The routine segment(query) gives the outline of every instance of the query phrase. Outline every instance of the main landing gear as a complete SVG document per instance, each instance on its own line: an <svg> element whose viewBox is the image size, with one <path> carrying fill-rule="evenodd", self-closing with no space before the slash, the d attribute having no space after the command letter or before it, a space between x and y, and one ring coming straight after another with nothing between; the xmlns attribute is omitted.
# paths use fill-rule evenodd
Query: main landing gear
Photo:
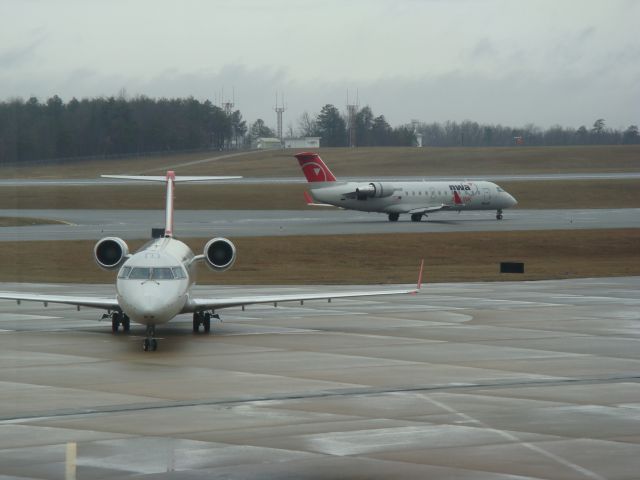
<svg viewBox="0 0 640 480"><path fill-rule="evenodd" d="M219 315L214 313L208 312L194 312L193 317L193 332L198 333L200 329L200 326L202 326L205 333L209 333L211 326L211 318L215 319L220 320Z"/></svg>
<svg viewBox="0 0 640 480"><path fill-rule="evenodd" d="M388 216L389 221L392 222L397 222L399 218L399 214L397 213L389 213Z"/></svg>
<svg viewBox="0 0 640 480"><path fill-rule="evenodd" d="M155 338L155 325L147 325L146 330L146 337L143 343L143 351L157 351L158 342Z"/></svg>
<svg viewBox="0 0 640 480"><path fill-rule="evenodd" d="M130 332L130 320L128 316L122 312L111 312L112 332L117 333L121 324L124 332Z"/></svg>
<svg viewBox="0 0 640 480"><path fill-rule="evenodd" d="M422 218L423 214L412 214L411 217L411 221L416 222L420 222Z"/></svg>
<svg viewBox="0 0 640 480"><path fill-rule="evenodd" d="M503 213L502 209L498 209L497 211L496 218L498 220L502 220L503 218Z"/></svg>

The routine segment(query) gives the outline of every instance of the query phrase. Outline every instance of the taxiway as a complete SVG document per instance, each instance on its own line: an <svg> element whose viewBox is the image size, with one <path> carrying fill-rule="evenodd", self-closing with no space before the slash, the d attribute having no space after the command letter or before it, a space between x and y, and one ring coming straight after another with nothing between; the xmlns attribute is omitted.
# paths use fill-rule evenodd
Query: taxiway
<svg viewBox="0 0 640 480"><path fill-rule="evenodd" d="M428 284L420 295L254 307L221 311L224 322L212 328L213 335L191 334L189 317L180 317L157 333L163 338L159 352L143 353L139 344L142 327L133 325L131 335L111 334L109 322L98 323L99 311L0 301L0 470L4 478L63 479L71 451L77 454L71 466L82 479L130 479L145 475L155 479L248 478L339 478L574 479L636 479L640 463L640 277L530 282ZM0 284L1 290L38 289L43 292L105 293L110 287L90 285L40 285ZM227 293L252 293L252 288L219 287ZM201 293L215 294L219 289L200 287ZM309 287L273 287L284 291Z"/></svg>
<svg viewBox="0 0 640 480"><path fill-rule="evenodd" d="M331 209L299 210L181 210L177 216L175 229L182 238L221 235L232 237L297 235L407 233L538 230L636 228L640 227L640 208L623 209L580 209L538 210L516 209L506 210L502 221L496 221L494 211L450 212L438 212L419 223L410 221L406 215L398 222L389 222L384 214ZM66 222L66 225L41 225L0 228L0 241L57 240L87 239L96 240L107 235L119 236L125 239L142 239L150 237L150 227L164 225L164 211L158 210L0 210L0 216L9 216L53 219Z"/></svg>

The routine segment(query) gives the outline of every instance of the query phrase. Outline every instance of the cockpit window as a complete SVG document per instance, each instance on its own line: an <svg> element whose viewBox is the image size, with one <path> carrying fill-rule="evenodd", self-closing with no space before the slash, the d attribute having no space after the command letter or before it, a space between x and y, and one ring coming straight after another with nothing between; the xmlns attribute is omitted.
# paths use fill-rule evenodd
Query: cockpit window
<svg viewBox="0 0 640 480"><path fill-rule="evenodd" d="M128 277L130 273L132 268L128 266L123 266L118 275L118 278L123 279L127 278Z"/></svg>
<svg viewBox="0 0 640 480"><path fill-rule="evenodd" d="M187 277L182 267L123 267L119 274L118 278L127 278L133 280L163 280L182 279Z"/></svg>
<svg viewBox="0 0 640 480"><path fill-rule="evenodd" d="M129 279L136 280L146 280L150 279L151 272L151 268L147 267L134 267L131 271L130 276L129 274Z"/></svg>
<svg viewBox="0 0 640 480"><path fill-rule="evenodd" d="M501 193L502 192L505 190L501 189L503 188L497 187L497 192Z"/></svg>
<svg viewBox="0 0 640 480"><path fill-rule="evenodd" d="M160 280L173 279L174 277L171 268L153 268L152 271L152 279L156 280Z"/></svg>
<svg viewBox="0 0 640 480"><path fill-rule="evenodd" d="M184 271L181 267L172 267L174 278L178 279L182 279L186 278L186 275Z"/></svg>

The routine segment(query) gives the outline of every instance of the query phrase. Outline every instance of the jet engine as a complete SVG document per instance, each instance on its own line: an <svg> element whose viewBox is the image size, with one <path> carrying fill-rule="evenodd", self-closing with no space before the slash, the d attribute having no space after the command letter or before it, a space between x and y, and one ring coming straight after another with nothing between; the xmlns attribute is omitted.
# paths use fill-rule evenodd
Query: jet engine
<svg viewBox="0 0 640 480"><path fill-rule="evenodd" d="M100 267L107 270L117 269L126 259L129 254L129 250L127 245L124 240L116 237L106 237L97 242L94 247L94 256L95 260Z"/></svg>
<svg viewBox="0 0 640 480"><path fill-rule="evenodd" d="M357 186L355 191L357 200L365 200L368 198L379 198L388 197L392 195L395 190L394 186L388 183L372 182L372 183L360 185Z"/></svg>
<svg viewBox="0 0 640 480"><path fill-rule="evenodd" d="M204 256L208 267L215 271L224 271L230 268L236 260L236 249L233 243L229 239L219 237L210 240L204 247Z"/></svg>

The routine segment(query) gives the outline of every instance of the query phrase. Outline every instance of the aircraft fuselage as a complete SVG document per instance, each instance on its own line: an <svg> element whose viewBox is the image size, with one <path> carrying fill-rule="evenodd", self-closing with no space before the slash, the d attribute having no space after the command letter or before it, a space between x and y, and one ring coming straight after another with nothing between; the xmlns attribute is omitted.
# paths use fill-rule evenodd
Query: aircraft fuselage
<svg viewBox="0 0 640 480"><path fill-rule="evenodd" d="M166 237L152 240L125 261L119 271L116 286L117 300L123 311L132 320L143 325L154 325L168 322L184 310L189 298L189 291L195 280L195 266L192 262L194 254L186 244L173 238Z"/></svg>
<svg viewBox="0 0 640 480"><path fill-rule="evenodd" d="M316 201L349 209L371 212L396 213L406 213L430 206L445 205L448 210L492 210L505 209L513 206L517 203L513 197L496 184L485 181L439 181L435 182L423 181L415 182L371 182L382 187L382 197L374 196L364 196L358 197L349 194L355 191L358 187L362 187L363 183L347 182L321 182L312 184L310 191Z"/></svg>

